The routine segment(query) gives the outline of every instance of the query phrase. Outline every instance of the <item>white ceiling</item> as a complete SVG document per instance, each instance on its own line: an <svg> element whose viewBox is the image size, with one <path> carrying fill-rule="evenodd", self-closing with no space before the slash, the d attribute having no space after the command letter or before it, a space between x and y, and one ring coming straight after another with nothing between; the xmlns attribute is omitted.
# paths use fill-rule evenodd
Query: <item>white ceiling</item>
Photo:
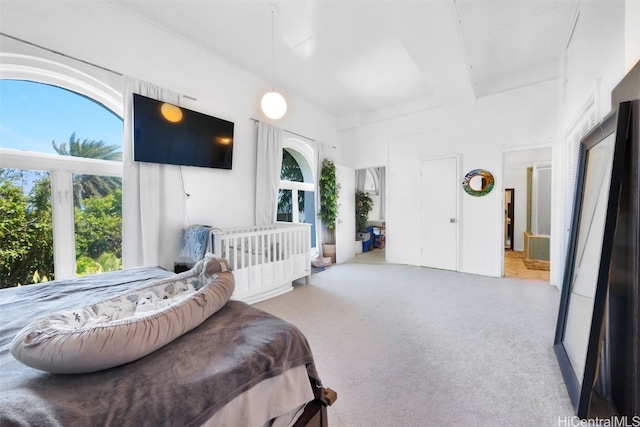
<svg viewBox="0 0 640 427"><path fill-rule="evenodd" d="M109 0L109 4L118 6L270 83L286 95L294 93L307 99L337 117L404 105L449 105L555 78L559 75L563 48L569 36L579 0L388 0L384 1L308 0ZM271 36L272 8L275 4L274 27L274 61L272 61Z"/></svg>

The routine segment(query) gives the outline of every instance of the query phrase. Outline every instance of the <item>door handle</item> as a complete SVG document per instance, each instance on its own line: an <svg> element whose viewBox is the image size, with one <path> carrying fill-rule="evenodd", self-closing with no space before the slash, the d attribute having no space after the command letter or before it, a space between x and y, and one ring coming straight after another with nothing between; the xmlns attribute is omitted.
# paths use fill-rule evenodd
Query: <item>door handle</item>
<svg viewBox="0 0 640 427"><path fill-rule="evenodd" d="M451 223L456 223L456 219L454 218L450 218L449 221Z"/></svg>

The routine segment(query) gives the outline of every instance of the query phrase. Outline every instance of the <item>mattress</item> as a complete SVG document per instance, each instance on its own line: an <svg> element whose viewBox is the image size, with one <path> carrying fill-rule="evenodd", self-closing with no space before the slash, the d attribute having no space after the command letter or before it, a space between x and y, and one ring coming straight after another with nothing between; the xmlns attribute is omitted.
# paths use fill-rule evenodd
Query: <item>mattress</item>
<svg viewBox="0 0 640 427"><path fill-rule="evenodd" d="M256 417L293 417L305 401L312 399L309 377L319 382L312 354L305 337L296 327L278 318L239 301L231 301L196 328L156 351L134 362L93 373L71 375L51 374L24 366L9 353L9 344L18 331L36 318L56 311L94 303L174 274L159 268L137 268L117 272L0 290L0 363L4 380L0 382L0 425L63 425L86 426L100 425L145 426L170 425L197 426L223 418L222 425L243 425L233 403L248 399L236 406L242 413L262 405L271 411L258 410ZM263 404L251 398L252 394L275 400ZM281 402L275 395L286 396Z"/></svg>

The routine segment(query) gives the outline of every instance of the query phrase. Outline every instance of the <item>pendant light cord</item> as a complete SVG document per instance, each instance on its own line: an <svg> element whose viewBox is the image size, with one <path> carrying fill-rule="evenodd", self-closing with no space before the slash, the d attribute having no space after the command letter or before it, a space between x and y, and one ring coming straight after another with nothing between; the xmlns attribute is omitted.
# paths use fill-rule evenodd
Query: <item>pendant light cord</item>
<svg viewBox="0 0 640 427"><path fill-rule="evenodd" d="M271 39L272 61L272 91L275 92L275 50L274 41L275 37L274 32L274 23L275 7L274 5L271 11Z"/></svg>

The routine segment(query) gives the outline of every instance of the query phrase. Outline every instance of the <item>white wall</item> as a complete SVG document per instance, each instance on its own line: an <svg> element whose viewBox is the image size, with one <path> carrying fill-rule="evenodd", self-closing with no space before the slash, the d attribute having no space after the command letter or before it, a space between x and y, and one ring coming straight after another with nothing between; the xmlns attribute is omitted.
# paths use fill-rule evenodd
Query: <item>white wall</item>
<svg viewBox="0 0 640 427"><path fill-rule="evenodd" d="M419 160L451 154L461 154L463 172L478 168L489 169L496 176L496 188L502 188L501 151L510 149L554 144L554 180L562 180L563 156L561 140L576 113L592 93L597 92L601 116L610 110L609 92L640 56L636 22L640 22L640 8L634 0L624 2L592 1L580 3L580 14L567 51L565 86L560 82L552 81L480 99L471 104L408 113L403 111L393 118L376 117L377 121L363 124L354 119L355 128L344 126L340 135L336 129L336 120L303 99L287 93L289 113L276 125L339 148L328 151L327 156L355 169L376 166L387 166L387 260L417 265L419 244L414 225L419 213L414 209L418 184L417 175ZM167 167L162 183L168 202L163 213L170 225L163 251L163 265L170 267L187 212L193 224L201 222L224 227L253 223L255 152L254 126L249 117L264 119L259 110L259 99L271 84L226 63L200 48L175 37L109 2L3 2L0 23L3 32L196 98L184 103L185 107L235 122L234 168L231 172L184 168L185 190L192 196L184 203L176 167ZM501 276L502 198L497 190L485 197L472 198L464 194L461 201L462 271ZM555 238L552 242L552 283L561 283L564 260L564 244ZM562 235L565 225L556 218L563 203L562 192L554 193L552 235ZM95 70L95 78L104 78L104 72Z"/></svg>
<svg viewBox="0 0 640 427"><path fill-rule="evenodd" d="M401 114L389 119L374 114L341 121L343 141L343 162L356 169L386 164L387 174L387 261L418 265L419 244L415 230L419 214L414 207L418 188L418 166L419 160L451 154L461 154L463 173L476 168L486 168L496 175L496 188L503 188L501 161L501 152L526 147L553 146L554 193L552 203L552 236L566 235L563 193L564 167L563 137L590 96L595 96L601 118L611 110L610 93L631 66L640 58L640 44L636 22L640 22L640 7L631 0L624 2L595 1L581 2L576 26L567 48L566 59L560 66L560 79L479 99L473 104ZM464 194L461 201L462 271L497 276L502 273L502 198L498 191L485 197L472 198ZM551 283L561 286L565 253L563 238L553 238L551 249Z"/></svg>
<svg viewBox="0 0 640 427"><path fill-rule="evenodd" d="M640 60L640 25L638 25L640 18L640 3L636 0L625 0L625 70L627 71L631 69L634 64Z"/></svg>
<svg viewBox="0 0 640 427"><path fill-rule="evenodd" d="M585 104L590 98L594 98L598 119L603 119L611 110L611 92L624 76L626 71L640 59L640 42L637 38L640 9L635 1L620 2L600 1L580 2L579 13L573 34L567 45L565 63L564 82L561 86L558 113L558 135L554 149L554 180L564 182L567 178L564 166L566 161L565 144L565 137ZM562 186L554 186L552 209L555 213L552 224L551 267L551 283L561 287L563 279L566 247L568 236L570 210Z"/></svg>
<svg viewBox="0 0 640 427"><path fill-rule="evenodd" d="M4 33L116 71L125 75L152 83L178 93L195 97L197 101L182 98L183 107L235 122L233 165L232 171L183 167L184 189L190 196L185 202L178 166L164 166L159 185L164 193L165 204L159 213L165 224L166 233L161 238L161 265L171 269L177 253L183 227L187 224L186 214L193 224L203 223L219 227L241 226L254 224L255 177L255 125L251 118L268 121L259 110L259 101L263 93L270 89L271 84L229 64L199 47L180 39L109 2L12 2L2 5L0 24ZM335 119L305 100L285 92L289 106L287 115L275 125L337 147L327 150L327 156L338 160L340 143ZM105 72L59 56L58 60L73 67L80 66L98 79L104 79ZM4 51L9 43L3 43L0 50Z"/></svg>
<svg viewBox="0 0 640 427"><path fill-rule="evenodd" d="M420 245L418 233L419 210L417 206L419 187L419 164L421 160L455 154L461 154L461 184L465 173L473 169L483 168L493 173L495 178L495 190L483 197L471 197L462 191L460 224L461 242L461 271L492 276L502 276L502 187L502 150L551 145L555 134L556 116L557 82L552 81L479 99L474 103L454 107L432 109L343 130L343 161L352 168L387 165L387 209L386 222L387 232L386 261L418 265Z"/></svg>

